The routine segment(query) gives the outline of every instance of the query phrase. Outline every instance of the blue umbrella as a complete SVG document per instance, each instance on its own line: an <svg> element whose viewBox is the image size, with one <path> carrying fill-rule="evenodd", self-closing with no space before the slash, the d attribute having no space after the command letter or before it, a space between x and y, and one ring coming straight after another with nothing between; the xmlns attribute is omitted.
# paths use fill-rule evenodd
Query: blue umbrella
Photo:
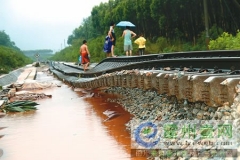
<svg viewBox="0 0 240 160"><path fill-rule="evenodd" d="M122 21L120 22L115 26L122 27L130 26L128 27L134 27L136 26L132 23L128 21Z"/></svg>

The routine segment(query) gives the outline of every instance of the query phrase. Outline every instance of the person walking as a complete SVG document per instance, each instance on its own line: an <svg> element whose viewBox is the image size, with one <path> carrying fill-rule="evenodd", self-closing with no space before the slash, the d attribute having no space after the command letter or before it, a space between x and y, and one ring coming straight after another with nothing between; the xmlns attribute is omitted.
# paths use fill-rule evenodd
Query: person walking
<svg viewBox="0 0 240 160"><path fill-rule="evenodd" d="M139 38L138 38L133 42L139 45L139 55L141 55L139 56L144 55L145 50L145 46L146 40L143 36L143 34L140 34Z"/></svg>
<svg viewBox="0 0 240 160"><path fill-rule="evenodd" d="M122 37L124 37L124 51L126 52L126 56L130 55L131 57L132 55L133 46L132 48L132 42L131 38L135 37L137 35L132 31L131 31L129 26L126 26L126 28L123 32Z"/></svg>
<svg viewBox="0 0 240 160"><path fill-rule="evenodd" d="M82 58L81 61L82 65L83 63L84 73L86 71L88 66L90 62L90 58L89 60L90 56L90 53L88 49L87 42L86 40L83 40L83 43L80 48L80 54Z"/></svg>
<svg viewBox="0 0 240 160"><path fill-rule="evenodd" d="M116 57L114 53L114 49L116 44L116 36L114 31L115 23L113 22L111 22L110 26L109 33L111 37L112 44L111 49L111 53L112 57Z"/></svg>

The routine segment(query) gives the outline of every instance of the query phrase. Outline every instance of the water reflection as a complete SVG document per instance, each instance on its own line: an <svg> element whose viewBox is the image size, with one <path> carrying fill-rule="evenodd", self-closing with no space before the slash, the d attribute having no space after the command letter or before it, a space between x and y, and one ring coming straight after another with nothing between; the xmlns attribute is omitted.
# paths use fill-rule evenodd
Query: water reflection
<svg viewBox="0 0 240 160"><path fill-rule="evenodd" d="M39 105L37 106L38 110L25 113L20 113L10 114L0 119L1 127L8 127L0 131L0 134L6 135L0 139L0 148L3 149L3 155L1 160L76 160L130 160L130 136L126 130L124 125L129 119L131 116L116 104L105 103L106 95L102 95L91 98L83 98L81 92L74 92L72 88L45 74L42 74L37 77L38 80L46 80L63 85L60 87L55 87L50 89L40 90L35 92L43 92L46 94L52 95L52 98L38 100ZM123 114L116 118L106 122L102 121L107 117L102 112L110 108Z"/></svg>

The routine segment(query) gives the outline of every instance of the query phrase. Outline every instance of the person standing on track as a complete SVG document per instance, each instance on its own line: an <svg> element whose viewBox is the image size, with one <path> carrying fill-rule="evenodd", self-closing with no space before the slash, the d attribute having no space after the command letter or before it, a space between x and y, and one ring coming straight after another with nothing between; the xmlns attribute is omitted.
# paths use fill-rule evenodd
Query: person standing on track
<svg viewBox="0 0 240 160"><path fill-rule="evenodd" d="M105 38L104 47L103 45L103 50L106 54L107 59L108 57L112 57L111 56L112 42L110 32L106 33L108 34Z"/></svg>
<svg viewBox="0 0 240 160"><path fill-rule="evenodd" d="M129 26L126 26L126 28L123 32L122 37L124 37L124 51L126 52L126 56L130 55L131 57L132 55L133 46L132 48L132 42L131 38L135 37L137 35L132 31L131 31Z"/></svg>
<svg viewBox="0 0 240 160"><path fill-rule="evenodd" d="M142 55L144 55L145 47L146 40L143 36L143 34L140 34L139 38L134 41L134 43L138 44L139 46L139 53L140 57Z"/></svg>
<svg viewBox="0 0 240 160"><path fill-rule="evenodd" d="M84 73L86 71L88 66L90 62L90 58L89 60L90 56L90 53L88 49L87 42L86 40L83 40L83 43L80 48L80 54L82 58L81 61L82 65L83 63Z"/></svg>
<svg viewBox="0 0 240 160"><path fill-rule="evenodd" d="M109 33L111 37L112 42L111 53L112 57L116 57L114 53L114 48L116 44L116 36L114 31L115 23L113 22L111 22L110 26Z"/></svg>

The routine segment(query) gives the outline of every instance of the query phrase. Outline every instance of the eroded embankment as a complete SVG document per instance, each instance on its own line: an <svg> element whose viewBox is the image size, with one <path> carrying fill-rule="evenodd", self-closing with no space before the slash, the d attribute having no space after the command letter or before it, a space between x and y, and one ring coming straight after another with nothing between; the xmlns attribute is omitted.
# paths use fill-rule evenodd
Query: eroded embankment
<svg viewBox="0 0 240 160"><path fill-rule="evenodd" d="M195 129L192 128L193 122L200 122L204 126L214 126L213 137L216 137L220 133L219 128L215 128L222 124L232 126L232 130L224 133L231 133L231 137L227 139L219 137L216 139L201 139L202 132L194 138L182 139L182 136L177 137L173 140L164 140L164 135L160 132L155 133L161 137L164 142L161 147L164 149L171 149L172 157L179 158L190 158L195 156L188 154L184 156L178 154L183 151L188 151L194 149L199 153L204 151L204 154L208 154L207 158L224 158L222 156L215 153L221 152L221 147L219 148L219 143L229 145L224 147L232 150L227 151L232 153L224 157L237 157L239 154L240 134L240 117L239 113L240 101L240 95L235 96L232 106L227 103L219 107L211 107L202 102L191 103L186 100L179 100L174 96L168 96L165 94L159 94L155 91L148 91L137 88L132 89L120 87L110 87L102 91L106 93L121 95L116 98L109 98L108 101L120 104L123 108L134 116L126 125L127 130L131 133L132 137L131 139L132 147L134 146L139 149L143 148L141 144L136 143L136 129L138 129L141 124L146 124L146 122L153 122L156 124L162 123L163 127L166 123L177 123L181 135L184 132L193 134ZM143 144L150 144L147 138ZM194 155L197 157L201 157L203 155ZM187 125L190 128L186 128ZM163 129L165 135L165 130Z"/></svg>
<svg viewBox="0 0 240 160"><path fill-rule="evenodd" d="M143 119L167 119L171 120L188 119L208 120L212 119L227 120L237 119L240 112L239 97L239 78L233 78L229 80L227 76L197 75L190 75L183 72L162 72L151 70L153 71L125 70L107 74L94 78L85 78L69 76L63 74L53 69L52 72L61 80L71 85L76 88L89 88L112 87L105 91L121 94L123 95L121 102L124 107L132 113L131 110L135 110L135 117ZM228 81L227 85L220 85L221 81ZM223 94L225 98L221 97ZM131 108L127 107L131 106Z"/></svg>
<svg viewBox="0 0 240 160"><path fill-rule="evenodd" d="M52 71L60 80L64 81L77 88L90 88L109 87L113 87L138 88L145 90L154 90L161 94L165 94L169 96L175 96L179 100L185 99L191 102L204 102L207 106L219 107L226 103L233 104L234 98L236 95L240 93L240 79L238 75L231 75L224 73L215 74L211 73L203 73L179 71L147 70L149 71L141 70L123 70L118 72L108 73L102 75L97 77L91 78L83 78L74 76L70 76L59 71L52 69Z"/></svg>

